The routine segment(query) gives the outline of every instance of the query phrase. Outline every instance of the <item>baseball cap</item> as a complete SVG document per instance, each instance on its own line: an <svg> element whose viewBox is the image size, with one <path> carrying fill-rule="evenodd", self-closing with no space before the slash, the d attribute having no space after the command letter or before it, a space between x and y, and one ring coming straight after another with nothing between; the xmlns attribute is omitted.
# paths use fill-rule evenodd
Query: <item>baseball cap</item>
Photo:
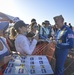
<svg viewBox="0 0 74 75"><path fill-rule="evenodd" d="M20 21L19 17L14 17L13 20L14 23L18 22L19 21Z"/></svg>
<svg viewBox="0 0 74 75"><path fill-rule="evenodd" d="M9 24L9 22L0 22L0 30L5 29L6 30L8 28Z"/></svg>
<svg viewBox="0 0 74 75"><path fill-rule="evenodd" d="M52 19L56 20L63 19L64 20L63 16L61 15L57 16L56 16Z"/></svg>
<svg viewBox="0 0 74 75"><path fill-rule="evenodd" d="M45 20L44 23L50 25L50 22L47 20Z"/></svg>
<svg viewBox="0 0 74 75"><path fill-rule="evenodd" d="M28 25L29 24L25 24L24 21L21 20L19 21L14 24L14 28L17 29L20 27L20 28L24 26L27 27Z"/></svg>

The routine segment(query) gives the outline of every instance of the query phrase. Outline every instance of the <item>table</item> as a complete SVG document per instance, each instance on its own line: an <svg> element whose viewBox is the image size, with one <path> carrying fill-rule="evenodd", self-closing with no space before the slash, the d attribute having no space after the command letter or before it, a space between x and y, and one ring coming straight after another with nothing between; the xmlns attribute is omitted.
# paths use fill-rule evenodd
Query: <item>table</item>
<svg viewBox="0 0 74 75"><path fill-rule="evenodd" d="M37 55L25 56L21 56L14 54L16 55L13 55L14 62L13 60L10 60L8 64L6 69L5 70L3 75L49 75L53 74L53 71L49 62L46 56L42 55Z"/></svg>

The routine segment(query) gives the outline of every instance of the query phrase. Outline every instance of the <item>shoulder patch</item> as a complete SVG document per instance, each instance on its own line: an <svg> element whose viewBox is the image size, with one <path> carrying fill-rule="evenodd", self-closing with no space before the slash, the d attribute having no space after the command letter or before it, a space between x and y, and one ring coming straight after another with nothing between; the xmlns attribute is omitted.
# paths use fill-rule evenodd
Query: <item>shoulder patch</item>
<svg viewBox="0 0 74 75"><path fill-rule="evenodd" d="M68 38L74 38L74 34L68 34Z"/></svg>

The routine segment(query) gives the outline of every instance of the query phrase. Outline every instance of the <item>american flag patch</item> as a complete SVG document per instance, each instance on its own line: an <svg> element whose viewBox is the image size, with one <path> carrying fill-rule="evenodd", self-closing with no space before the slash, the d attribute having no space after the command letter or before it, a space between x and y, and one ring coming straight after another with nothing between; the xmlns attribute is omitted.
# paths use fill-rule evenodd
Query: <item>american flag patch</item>
<svg viewBox="0 0 74 75"><path fill-rule="evenodd" d="M68 38L74 38L74 34L68 34Z"/></svg>

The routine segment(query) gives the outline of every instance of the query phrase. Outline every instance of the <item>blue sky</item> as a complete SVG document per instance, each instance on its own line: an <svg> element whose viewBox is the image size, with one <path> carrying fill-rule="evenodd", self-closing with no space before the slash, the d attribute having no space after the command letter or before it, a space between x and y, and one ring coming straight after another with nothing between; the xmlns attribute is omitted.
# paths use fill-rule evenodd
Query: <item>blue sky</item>
<svg viewBox="0 0 74 75"><path fill-rule="evenodd" d="M32 18L36 18L37 22L41 24L44 20L49 20L52 25L54 24L53 16L54 18L54 16L62 14L66 22L71 23L72 23L73 27L74 25L74 20L73 22L74 18L74 0L0 0L0 12L7 13L5 14L11 15L17 17L18 17L26 22L26 23L30 23L30 22Z"/></svg>

